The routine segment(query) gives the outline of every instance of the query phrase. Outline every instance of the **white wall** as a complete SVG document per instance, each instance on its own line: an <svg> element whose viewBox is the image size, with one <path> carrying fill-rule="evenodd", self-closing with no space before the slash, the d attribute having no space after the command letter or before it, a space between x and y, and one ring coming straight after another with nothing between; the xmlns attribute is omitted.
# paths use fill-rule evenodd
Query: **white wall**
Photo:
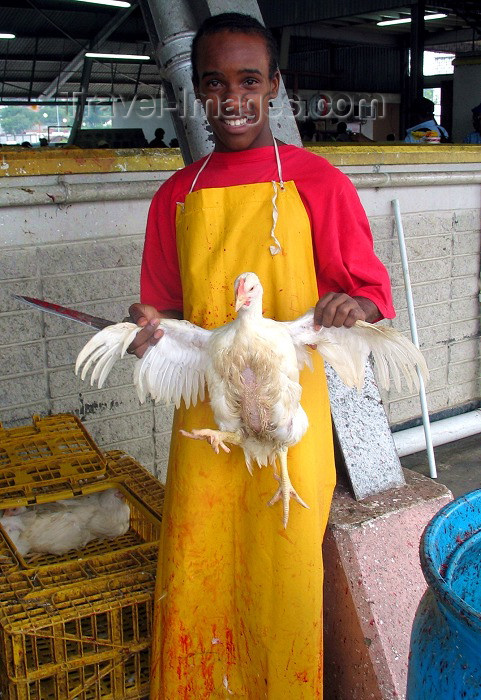
<svg viewBox="0 0 481 700"><path fill-rule="evenodd" d="M118 102L114 103L113 109L112 128L142 128L146 139L150 142L154 137L155 130L160 127L165 131L164 141L168 147L171 139L176 137L175 131L171 117L164 100L160 98L156 99L149 97L144 97L134 101Z"/></svg>
<svg viewBox="0 0 481 700"><path fill-rule="evenodd" d="M73 367L77 353L93 333L84 326L30 309L13 298L12 293L39 297L115 320L125 317L129 305L138 299L139 271L149 200L155 189L170 173L152 172L62 175L62 182L103 186L107 182L130 183L133 197L126 201L119 192L116 201L86 201L58 204L48 195L48 203L2 206L0 220L0 419L6 427L30 423L32 413L74 412L81 417L102 449L123 449L164 479L166 471L172 409L149 402L140 406L132 384L133 358L128 358L114 367L102 391L75 377ZM432 376L427 388L429 409L433 413L465 405L479 398L480 365L478 296L480 240L479 184L440 186L415 181L423 169L428 176L432 166L387 166L378 163L379 173L404 171L414 184L398 188L363 186L359 191L373 230L376 252L390 270L397 312L394 325L408 334L408 321L398 249L393 228L391 201L396 196L400 200L408 249L420 340ZM420 416L419 396L405 388L400 395L393 390L383 399L392 426ZM8 202L16 188L25 196L33 196L38 187L58 184L56 176L1 178L0 201ZM443 170L476 170L477 164L444 165ZM352 176L371 170L373 166L352 166L344 168ZM147 198L142 181L152 182L152 191Z"/></svg>
<svg viewBox="0 0 481 700"><path fill-rule="evenodd" d="M471 109L481 103L481 56L462 59L456 59L454 63L455 67L453 82L453 142L462 142L465 136L469 133L473 131Z"/></svg>

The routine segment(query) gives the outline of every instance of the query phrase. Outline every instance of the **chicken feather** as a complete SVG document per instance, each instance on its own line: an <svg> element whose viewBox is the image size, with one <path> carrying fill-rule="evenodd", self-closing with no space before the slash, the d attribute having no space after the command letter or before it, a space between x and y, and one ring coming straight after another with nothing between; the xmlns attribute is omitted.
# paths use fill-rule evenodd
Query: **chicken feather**
<svg viewBox="0 0 481 700"><path fill-rule="evenodd" d="M307 417L300 404L299 369L311 363L308 346L314 346L325 361L329 363L347 386L362 389L367 358L372 354L382 388L388 389L392 380L399 391L402 374L410 387L419 385L418 371L426 380L429 374L421 352L397 330L360 321L351 328L315 328L313 308L294 321L278 322L262 316L262 287L255 273L242 273L234 283L238 315L235 320L211 331L199 327L185 320L161 319L158 326L164 334L155 346L151 346L137 363L134 372L134 380L141 403L150 394L154 400L179 405L182 399L188 407L203 399L207 387L218 431L205 429L182 433L192 438L208 440L215 451L229 450L225 442L237 443L243 449L247 467L252 473L252 465L274 465L278 458L281 468L279 489L269 504L282 499L285 525L289 514L289 498L295 498L301 505L308 507L293 489L287 471L287 449L301 440L308 426ZM84 364L81 374L82 380L93 365L92 380L102 385L116 360L124 356L129 344L140 329L129 322L107 327L95 335L80 352L76 364L76 374Z"/></svg>

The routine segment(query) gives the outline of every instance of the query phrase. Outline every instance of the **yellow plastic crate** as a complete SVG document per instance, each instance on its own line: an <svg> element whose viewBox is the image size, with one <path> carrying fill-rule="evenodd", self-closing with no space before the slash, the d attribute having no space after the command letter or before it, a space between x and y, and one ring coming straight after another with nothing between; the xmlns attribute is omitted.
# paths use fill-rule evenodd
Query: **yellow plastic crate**
<svg viewBox="0 0 481 700"><path fill-rule="evenodd" d="M164 487L150 473L131 457L120 451L106 453L106 479L100 483L88 484L82 488L82 495L112 487L120 488L131 508L129 532L113 539L95 540L78 550L72 550L62 555L45 554L22 558L0 524L0 603L9 586L9 581L14 580L16 587L20 586L24 590L61 585L70 581L88 581L96 577L110 577L116 573L140 570L150 562L156 561L164 497ZM61 500L63 494L55 494L55 485L51 485L49 500ZM5 507L12 499L0 500L0 509Z"/></svg>
<svg viewBox="0 0 481 700"><path fill-rule="evenodd" d="M91 478L67 480L48 479L39 493L33 490L31 480L28 491L0 493L0 508L70 498L114 486L122 491L132 509L129 533L113 540L93 541L80 550L73 550L61 556L45 555L23 559L0 527L0 698L11 700L138 700L148 696L153 599L159 535L165 488L131 457L119 451L100 453L104 466L100 482L95 474ZM71 438L79 439L79 421L69 415L34 421L34 425L0 432L0 446L11 455L10 441L28 448L41 438L51 449L59 435L59 421L63 424L61 436L65 444L73 445ZM43 459L27 448L27 462L12 469L15 477L14 490L22 483L20 475L33 461ZM98 449L81 425L80 434L86 437L84 445L92 444L94 454ZM73 449L74 461L79 451ZM68 457L62 466L68 467Z"/></svg>
<svg viewBox="0 0 481 700"><path fill-rule="evenodd" d="M83 486L90 482L105 478L106 459L78 418L71 414L59 414L42 418L34 416L32 426L24 426L7 430L0 426L0 498L3 508L50 500L50 494L52 490L67 497L80 493Z"/></svg>
<svg viewBox="0 0 481 700"><path fill-rule="evenodd" d="M160 534L160 519L142 504L137 497L120 482L115 482L108 480L88 490L89 493L96 492L110 488L116 488L123 493L124 497L130 508L130 523L128 531L124 534L113 538L98 540L93 540L80 549L71 550L61 555L44 553L24 558L17 550L0 523L0 534L3 540L2 550L7 544L19 565L23 569L31 568L32 564L38 569L49 568L53 566L62 566L67 562L74 560L79 560L83 561L104 556L109 560L114 559L118 552L135 549L158 542ZM7 561L12 561L7 553ZM50 500L62 500L54 497ZM4 572L6 567L0 564Z"/></svg>
<svg viewBox="0 0 481 700"><path fill-rule="evenodd" d="M112 579L108 585L101 581L67 587L55 592L48 591L2 602L0 642L2 655L0 665L0 689L3 697L12 700L50 700L135 699L147 697L150 662L149 653L152 628L155 569Z"/></svg>

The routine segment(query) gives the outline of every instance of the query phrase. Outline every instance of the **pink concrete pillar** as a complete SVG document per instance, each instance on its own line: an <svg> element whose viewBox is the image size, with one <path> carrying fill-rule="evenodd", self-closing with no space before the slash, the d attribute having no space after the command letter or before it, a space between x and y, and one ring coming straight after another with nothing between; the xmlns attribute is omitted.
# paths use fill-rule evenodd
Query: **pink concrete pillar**
<svg viewBox="0 0 481 700"><path fill-rule="evenodd" d="M389 700L405 698L408 658L411 627L418 604L426 586L421 570L418 551L420 538L425 527L436 512L453 498L451 492L443 485L409 470L405 470L406 485L356 502L342 483L336 487L329 524L324 543L325 597L324 609L325 651L325 700Z"/></svg>

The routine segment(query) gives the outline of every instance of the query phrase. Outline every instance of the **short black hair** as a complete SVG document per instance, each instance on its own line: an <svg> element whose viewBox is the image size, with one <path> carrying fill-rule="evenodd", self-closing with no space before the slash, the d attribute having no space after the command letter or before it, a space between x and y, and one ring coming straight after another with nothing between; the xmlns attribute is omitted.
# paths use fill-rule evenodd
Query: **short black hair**
<svg viewBox="0 0 481 700"><path fill-rule="evenodd" d="M426 120L432 118L434 113L434 102L424 97L420 97L422 98L417 98L412 101L410 108L411 115L416 119Z"/></svg>
<svg viewBox="0 0 481 700"><path fill-rule="evenodd" d="M211 16L203 22L196 34L193 40L191 52L192 74L193 84L198 86L199 80L197 69L197 46L199 41L202 37L226 31L234 33L252 34L257 35L264 39L269 59L269 78L271 79L278 69L278 51L276 42L271 32L255 18L249 15L232 12Z"/></svg>

